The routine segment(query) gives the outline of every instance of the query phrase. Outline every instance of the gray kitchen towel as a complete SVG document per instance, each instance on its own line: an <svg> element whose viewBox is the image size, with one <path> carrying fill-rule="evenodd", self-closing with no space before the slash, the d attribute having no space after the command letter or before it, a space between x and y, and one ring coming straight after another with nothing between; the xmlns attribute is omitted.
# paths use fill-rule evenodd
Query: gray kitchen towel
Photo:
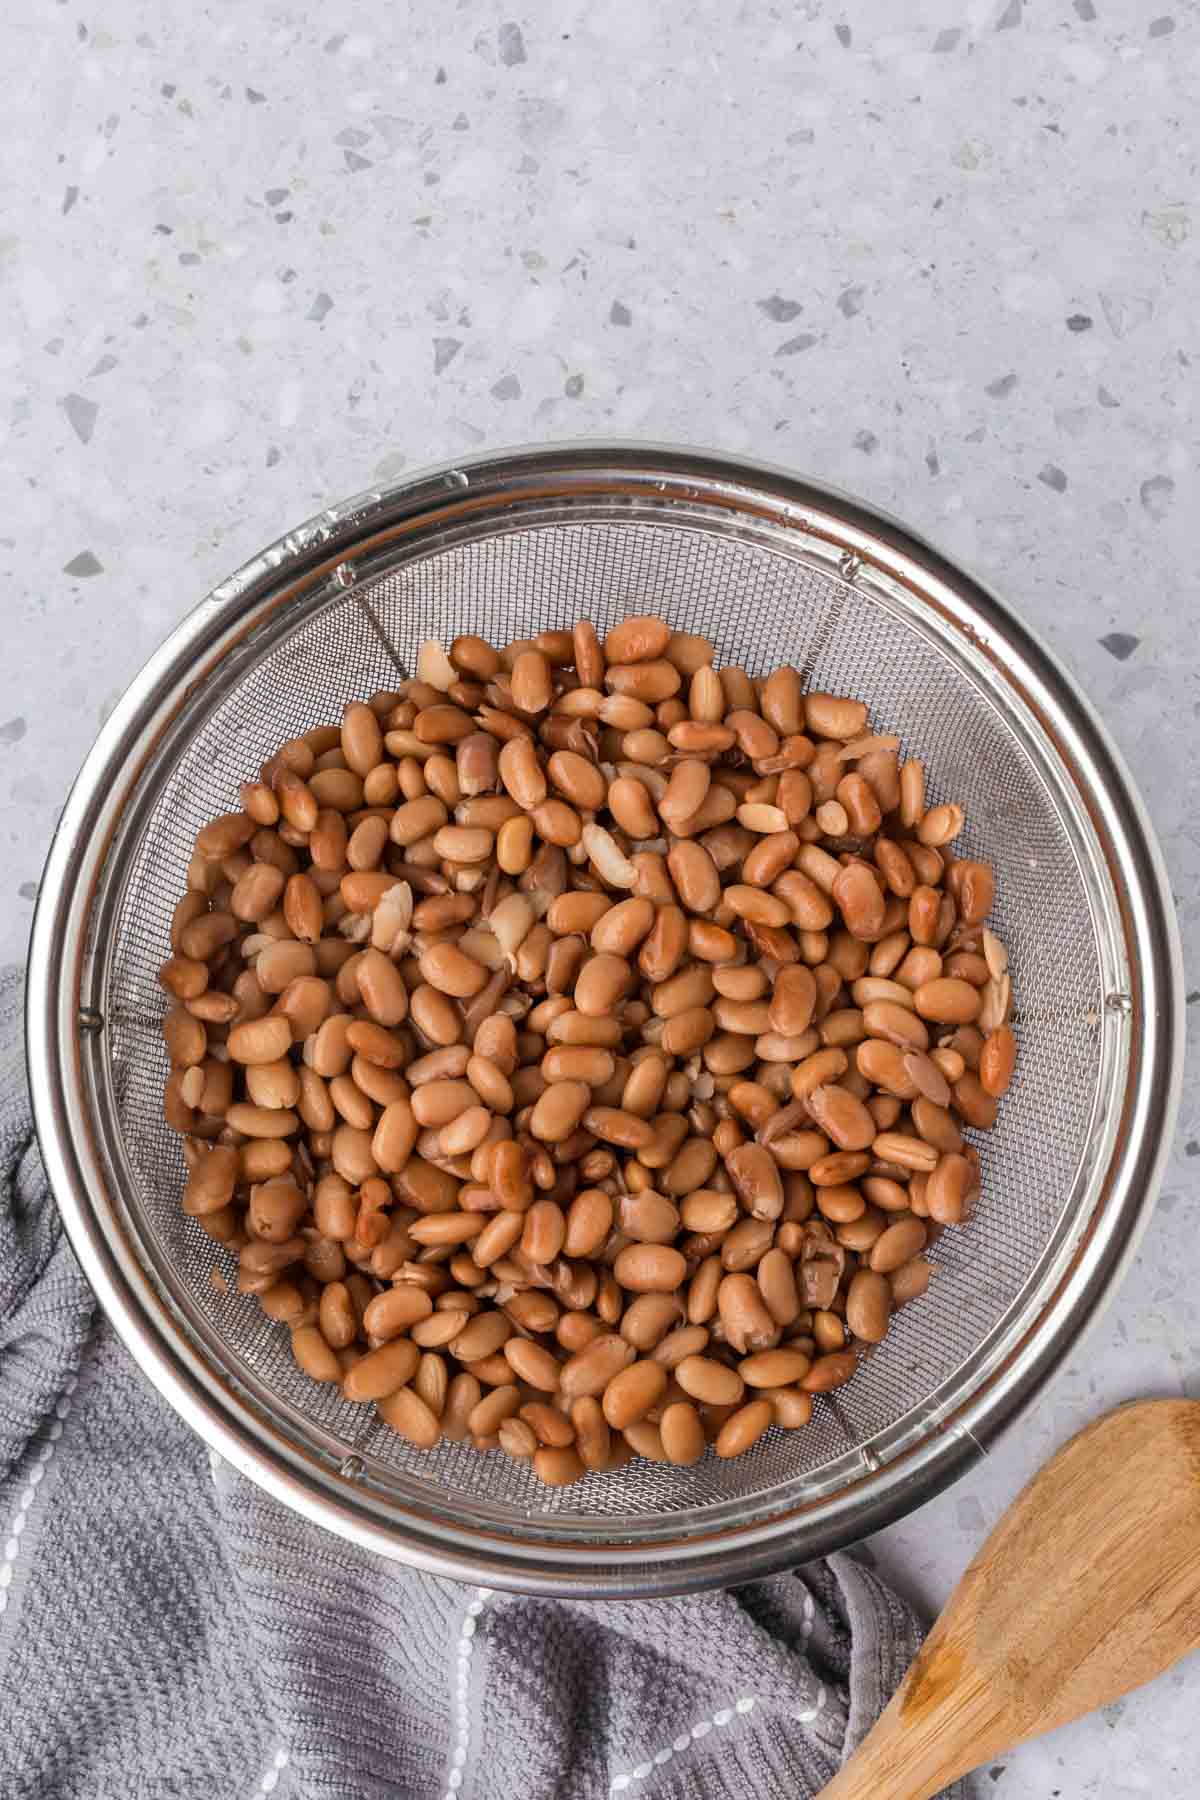
<svg viewBox="0 0 1200 1800"><path fill-rule="evenodd" d="M862 1565L845 1555L736 1590L655 1602L573 1603L514 1596L426 1577L351 1547L295 1516L210 1455L143 1377L97 1307L64 1236L33 1139L21 1048L19 982L0 983L0 1793L8 1800L358 1800L713 1800L804 1800L830 1778L881 1708L921 1641L914 1614Z"/></svg>

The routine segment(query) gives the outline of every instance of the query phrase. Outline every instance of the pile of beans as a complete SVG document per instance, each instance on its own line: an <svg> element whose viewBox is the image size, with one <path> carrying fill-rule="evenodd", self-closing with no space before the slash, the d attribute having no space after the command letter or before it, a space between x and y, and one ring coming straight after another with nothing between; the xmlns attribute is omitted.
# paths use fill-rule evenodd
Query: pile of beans
<svg viewBox="0 0 1200 1800"><path fill-rule="evenodd" d="M1015 1067L1006 953L985 924L993 899L991 868L950 850L964 823L957 804L926 805L924 772L893 736L872 734L862 700L807 691L791 667L760 678L714 664L709 642L636 616L599 639L587 621L497 651L476 636L422 647L416 678L285 744L241 791L241 807L200 830L160 980L168 994L166 1119L185 1139L185 1211L238 1258L237 1286L290 1331L296 1363L424 1448L447 1438L522 1459L549 1485L621 1466L632 1454L677 1464L746 1452L770 1426L800 1427L931 1279L930 1242L969 1215L980 1188L979 1157L961 1127L990 1128Z"/></svg>

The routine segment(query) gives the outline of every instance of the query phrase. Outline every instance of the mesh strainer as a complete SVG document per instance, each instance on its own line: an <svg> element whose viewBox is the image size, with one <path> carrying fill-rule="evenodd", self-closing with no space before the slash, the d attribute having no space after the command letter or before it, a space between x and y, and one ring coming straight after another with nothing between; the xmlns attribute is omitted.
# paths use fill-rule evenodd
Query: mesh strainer
<svg viewBox="0 0 1200 1800"><path fill-rule="evenodd" d="M587 445L499 455L335 507L274 545L204 600L144 670L107 725L68 802L48 865L33 936L28 1026L39 1135L72 1241L107 1310L146 1373L211 1445L282 1499L361 1544L454 1576L548 1592L659 1593L751 1577L861 1536L918 1504L959 1473L1064 1355L1128 1259L1168 1142L1180 1064L1179 953L1165 876L1143 813L1100 727L1060 670L994 599L896 525L779 472L681 451ZM522 1464L448 1444L426 1455L294 1368L285 1336L250 1299L213 1289L214 1244L180 1211L181 1150L161 1121L163 995L155 980L193 836L278 743L411 670L419 640L475 631L498 643L586 614L602 632L626 612L651 608L754 672L790 662L814 685L869 698L878 729L897 731L932 772L931 796L966 806L965 853L991 859L998 872L996 927L1012 956L1021 1050L1019 1077L984 1148L985 1192L974 1223L939 1240L931 1294L905 1311L847 1389L820 1401L809 1430L771 1433L743 1459L680 1470L636 1461L620 1473L546 1491Z"/></svg>

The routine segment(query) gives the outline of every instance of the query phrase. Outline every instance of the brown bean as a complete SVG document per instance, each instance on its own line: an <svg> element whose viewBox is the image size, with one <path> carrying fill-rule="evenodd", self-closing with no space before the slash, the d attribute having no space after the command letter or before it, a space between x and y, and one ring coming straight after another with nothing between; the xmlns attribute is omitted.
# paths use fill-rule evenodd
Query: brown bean
<svg viewBox="0 0 1200 1800"><path fill-rule="evenodd" d="M290 1324L293 1329L301 1324L306 1313L311 1317L310 1304L295 1284L283 1279L258 1293L259 1305L265 1314L274 1321Z"/></svg>
<svg viewBox="0 0 1200 1800"><path fill-rule="evenodd" d="M764 1397L751 1401L734 1412L722 1425L713 1447L717 1456L726 1459L745 1454L770 1427L774 1419L774 1409L771 1401Z"/></svg>
<svg viewBox="0 0 1200 1800"><path fill-rule="evenodd" d="M816 1087L805 1096L810 1113L818 1126L840 1149L853 1152L867 1149L876 1137L875 1122L865 1105L847 1087L833 1083Z"/></svg>
<svg viewBox="0 0 1200 1800"><path fill-rule="evenodd" d="M420 971L423 981L439 992L455 998L468 998L478 993L487 983L489 976L486 968L452 944L440 941L422 953L420 960Z"/></svg>
<svg viewBox="0 0 1200 1800"><path fill-rule="evenodd" d="M325 1383L339 1382L342 1378L342 1368L337 1356L316 1325L304 1325L292 1331L291 1338L291 1348L295 1360L304 1373L314 1380Z"/></svg>
<svg viewBox="0 0 1200 1800"><path fill-rule="evenodd" d="M694 1406L685 1401L676 1401L665 1408L659 1425L662 1447L667 1458L675 1466L690 1466L700 1460L706 1448L706 1442L699 1414Z"/></svg>
<svg viewBox="0 0 1200 1800"><path fill-rule="evenodd" d="M985 1094L994 1099L1002 1097L1011 1085L1016 1063L1016 1038L1010 1027L1003 1023L988 1035L979 1057L979 1082Z"/></svg>
<svg viewBox="0 0 1200 1800"><path fill-rule="evenodd" d="M885 1275L868 1268L858 1270L851 1280L846 1296L846 1319L851 1332L864 1342L875 1343L881 1342L886 1333L890 1317L892 1300L890 1287Z"/></svg>
<svg viewBox="0 0 1200 1800"><path fill-rule="evenodd" d="M670 1331L652 1349L653 1359L672 1372L686 1356L698 1354L707 1346L710 1334L704 1325L683 1324Z"/></svg>
<svg viewBox="0 0 1200 1800"><path fill-rule="evenodd" d="M918 837L923 846L941 848L959 834L963 828L964 816L961 807L951 804L936 806L925 813L918 826Z"/></svg>
<svg viewBox="0 0 1200 1800"><path fill-rule="evenodd" d="M832 884L831 893L852 935L860 940L873 940L883 932L885 905L883 894L873 871L865 863L851 862L841 869Z"/></svg>
<svg viewBox="0 0 1200 1800"><path fill-rule="evenodd" d="M603 953L594 956L586 963L575 984L574 997L576 1009L586 1017L609 1017L632 982L632 972L628 963L621 957Z"/></svg>
<svg viewBox="0 0 1200 1800"><path fill-rule="evenodd" d="M176 955L169 958L158 970L158 980L165 990L178 999L185 1001L196 999L203 994L208 985L209 971L206 964L202 961Z"/></svg>
<svg viewBox="0 0 1200 1800"><path fill-rule="evenodd" d="M643 660L617 664L606 648L609 664L605 677L605 684L610 693L631 696L652 706L677 694L682 684L678 670L667 660Z"/></svg>
<svg viewBox="0 0 1200 1800"><path fill-rule="evenodd" d="M912 997L915 1008L922 1018L939 1023L968 1024L977 1017L980 1009L980 995L977 988L961 978L943 977L921 984Z"/></svg>
<svg viewBox="0 0 1200 1800"><path fill-rule="evenodd" d="M743 1359L738 1366L738 1372L743 1382L752 1389L769 1389L791 1385L803 1379L811 1366L811 1358L802 1351L785 1346L778 1349L761 1352Z"/></svg>
<svg viewBox="0 0 1200 1800"><path fill-rule="evenodd" d="M647 661L664 656L670 640L670 628L659 618L649 615L630 616L610 630L604 639L604 655L608 663L624 664Z"/></svg>
<svg viewBox="0 0 1200 1800"><path fill-rule="evenodd" d="M226 1123L229 1128L251 1138L288 1138L299 1129L300 1119L290 1108L276 1108L243 1103L236 1103L230 1106L226 1114Z"/></svg>
<svg viewBox="0 0 1200 1800"><path fill-rule="evenodd" d="M497 651L481 637L473 635L456 637L449 649L449 658L455 669L472 678L482 681L490 680L500 669L501 661Z"/></svg>
<svg viewBox="0 0 1200 1800"><path fill-rule="evenodd" d="M649 935L656 921L656 909L651 901L643 897L634 897L612 905L608 905L591 927L590 943L594 951L613 955L621 959L628 959Z"/></svg>
<svg viewBox="0 0 1200 1800"><path fill-rule="evenodd" d="M944 1153L957 1152L963 1147L961 1133L950 1111L921 1096L914 1100L910 1109L913 1125L918 1136L935 1149Z"/></svg>
<svg viewBox="0 0 1200 1800"><path fill-rule="evenodd" d="M603 1018L585 1015L572 1009L552 1019L546 1034L547 1041L553 1044L589 1045L604 1048L613 1048L620 1042L623 1032L621 1021L615 1018Z"/></svg>
<svg viewBox="0 0 1200 1800"><path fill-rule="evenodd" d="M652 926L640 949L637 963L641 972L651 982L664 982L671 976L681 962L688 945L689 923L682 911L671 903L657 908Z"/></svg>
<svg viewBox="0 0 1200 1800"><path fill-rule="evenodd" d="M667 862L671 877L683 906L690 911L702 914L711 913L721 896L720 877L710 854L704 846L694 841L675 841L668 853Z"/></svg>
<svg viewBox="0 0 1200 1800"><path fill-rule="evenodd" d="M420 1351L408 1338L399 1338L367 1352L343 1378L342 1391L348 1400L358 1403L382 1400L407 1384L416 1373L420 1360Z"/></svg>
<svg viewBox="0 0 1200 1800"><path fill-rule="evenodd" d="M561 1393L573 1400L583 1395L598 1396L604 1392L614 1377L634 1362L636 1353L632 1345L617 1335L601 1334L573 1354L561 1368L559 1380Z"/></svg>
<svg viewBox="0 0 1200 1800"><path fill-rule="evenodd" d="M893 1001L871 1001L862 1010L863 1024L868 1035L880 1038L904 1050L913 1049L924 1051L929 1048L929 1036L927 1027L914 1011Z"/></svg>
<svg viewBox="0 0 1200 1800"><path fill-rule="evenodd" d="M860 701L838 697L822 692L811 692L805 696L804 707L807 730L820 737L848 741L862 736L867 726L867 707Z"/></svg>
<svg viewBox="0 0 1200 1800"><path fill-rule="evenodd" d="M869 1255L869 1267L878 1274L889 1274L920 1253L925 1246L927 1238L926 1228L921 1219L907 1215L897 1219L876 1241Z"/></svg>
<svg viewBox="0 0 1200 1800"><path fill-rule="evenodd" d="M822 1216L837 1224L852 1222L861 1217L865 1210L866 1203L858 1189L847 1183L820 1184L816 1188L816 1205Z"/></svg>
<svg viewBox="0 0 1200 1800"><path fill-rule="evenodd" d="M596 1254L605 1242L612 1227L613 1217L613 1204L608 1194L598 1188L584 1189L574 1197L567 1215L566 1232L563 1247L564 1253L571 1258L586 1257Z"/></svg>
<svg viewBox="0 0 1200 1800"><path fill-rule="evenodd" d="M791 923L805 931L822 931L833 921L833 910L825 890L812 878L798 869L791 869L778 877L773 886L773 892L786 906Z"/></svg>
<svg viewBox="0 0 1200 1800"><path fill-rule="evenodd" d="M739 1215L738 1203L733 1195L698 1188L683 1199L679 1210L683 1225L688 1231L707 1233L727 1230L735 1224Z"/></svg>
<svg viewBox="0 0 1200 1800"><path fill-rule="evenodd" d="M793 1387L764 1390L763 1397L772 1401L775 1424L785 1429L800 1429L811 1421L813 1406L812 1396Z"/></svg>
<svg viewBox="0 0 1200 1800"><path fill-rule="evenodd" d="M533 832L533 819L522 816L509 819L499 826L496 836L496 855L500 868L508 875L520 875L528 869L532 860Z"/></svg>
<svg viewBox="0 0 1200 1800"><path fill-rule="evenodd" d="M348 1288L342 1280L328 1282L322 1289L319 1305L319 1324L326 1341L335 1349L344 1349L354 1342L358 1329L358 1321Z"/></svg>
<svg viewBox="0 0 1200 1800"><path fill-rule="evenodd" d="M717 1151L711 1139L687 1136L687 1122L678 1118L674 1123L675 1146L667 1146L669 1152L664 1158L659 1155L657 1145L639 1151L639 1160L652 1168L666 1167L658 1182L661 1190L673 1196L682 1195L706 1184L716 1169L718 1158ZM660 1126L665 1133L672 1116L664 1115Z"/></svg>
<svg viewBox="0 0 1200 1800"><path fill-rule="evenodd" d="M513 663L510 688L513 693L513 704L520 713L543 713L554 697L554 680L549 662L539 650L523 650Z"/></svg>
<svg viewBox="0 0 1200 1800"><path fill-rule="evenodd" d="M549 1265L561 1254L565 1238L566 1225L562 1210L552 1199L541 1199L534 1202L525 1214L521 1243L523 1252L532 1264L544 1266Z"/></svg>
<svg viewBox="0 0 1200 1800"><path fill-rule="evenodd" d="M918 1172L929 1173L936 1165L939 1150L921 1138L910 1133L889 1131L878 1134L872 1147L873 1154L878 1161L892 1164Z"/></svg>
<svg viewBox="0 0 1200 1800"><path fill-rule="evenodd" d="M525 1421L519 1418L510 1418L501 1423L498 1434L500 1448L511 1457L522 1460L526 1460L532 1458L537 1448L537 1438L531 1426Z"/></svg>
<svg viewBox="0 0 1200 1800"><path fill-rule="evenodd" d="M593 1088L602 1086L613 1078L617 1068L616 1058L609 1051L593 1046L566 1046L554 1046L547 1052L540 1065L543 1078L551 1085L564 1081L583 1083Z"/></svg>
<svg viewBox="0 0 1200 1800"><path fill-rule="evenodd" d="M997 1100L985 1089L977 1075L968 1067L962 1076L952 1085L953 1106L967 1124L978 1130L989 1130L995 1122L998 1109Z"/></svg>
<svg viewBox="0 0 1200 1800"><path fill-rule="evenodd" d="M433 1311L431 1299L422 1289L410 1284L404 1284L388 1289L374 1297L367 1306L363 1319L364 1328L373 1337L384 1340L397 1337L414 1323L428 1316Z"/></svg>
<svg viewBox="0 0 1200 1800"><path fill-rule="evenodd" d="M725 1158L725 1166L743 1205L754 1219L766 1221L777 1219L783 1211L783 1188L779 1168L769 1150L758 1144L744 1144L731 1151Z"/></svg>
<svg viewBox="0 0 1200 1800"><path fill-rule="evenodd" d="M841 805L847 817L849 832L856 837L868 838L878 831L882 820L880 804L873 789L862 773L855 771L844 775L836 787L836 802Z"/></svg>
<svg viewBox="0 0 1200 1800"><path fill-rule="evenodd" d="M844 1051L837 1047L829 1047L816 1052L805 1059L793 1069L791 1079L792 1094L797 1099L806 1099L817 1089L839 1079L847 1070L848 1062Z"/></svg>
<svg viewBox="0 0 1200 1800"><path fill-rule="evenodd" d="M450 1078L436 1078L421 1082L414 1090L410 1104L414 1118L419 1126L436 1129L448 1124L465 1110L474 1106L476 1097L474 1089L465 1080Z"/></svg>
<svg viewBox="0 0 1200 1800"><path fill-rule="evenodd" d="M651 1351L680 1320L682 1313L682 1302L677 1294L640 1294L624 1310L621 1320L621 1336L637 1350Z"/></svg>
<svg viewBox="0 0 1200 1800"><path fill-rule="evenodd" d="M572 1447L559 1448L543 1447L537 1450L533 1459L533 1473L545 1485L555 1487L569 1485L583 1476L585 1469L578 1452Z"/></svg>
<svg viewBox="0 0 1200 1800"><path fill-rule="evenodd" d="M513 1384L500 1384L480 1400L472 1411L468 1421L471 1432L478 1437L485 1437L496 1431L504 1420L515 1415L519 1409L521 1402L520 1390Z"/></svg>
<svg viewBox="0 0 1200 1800"><path fill-rule="evenodd" d="M895 1045L878 1038L867 1038L857 1046L855 1057L857 1069L863 1078L879 1089L902 1100L914 1099L919 1089L908 1067L907 1055L920 1053L905 1052Z"/></svg>
<svg viewBox="0 0 1200 1800"><path fill-rule="evenodd" d="M603 915L611 910L612 902L607 894L585 891L568 891L553 900L546 915L546 923L557 936L575 933L588 934Z"/></svg>
<svg viewBox="0 0 1200 1800"><path fill-rule="evenodd" d="M887 1213L903 1212L909 1209L909 1193L907 1187L900 1182L889 1177L866 1177L861 1184L861 1191L871 1206Z"/></svg>
<svg viewBox="0 0 1200 1800"><path fill-rule="evenodd" d="M538 1390L552 1392L558 1390L560 1366L556 1358L545 1348L525 1338L509 1338L504 1347L504 1354L519 1380Z"/></svg>
<svg viewBox="0 0 1200 1800"><path fill-rule="evenodd" d="M604 805L607 791L607 784L601 771L585 757L567 749L552 754L548 761L547 770L551 783L576 807L596 812Z"/></svg>
<svg viewBox="0 0 1200 1800"><path fill-rule="evenodd" d="M800 1307L791 1260L782 1249L772 1248L767 1251L758 1263L756 1278L762 1299L773 1321L782 1328L794 1324L799 1315Z"/></svg>
<svg viewBox="0 0 1200 1800"><path fill-rule="evenodd" d="M744 1389L744 1380L738 1372L715 1360L699 1355L691 1355L681 1360L674 1370L675 1379L684 1392L704 1404L723 1405L735 1404L741 1399Z"/></svg>
<svg viewBox="0 0 1200 1800"><path fill-rule="evenodd" d="M511 1210L501 1210L491 1217L471 1245L472 1260L479 1269L487 1270L498 1260L507 1255L521 1237L524 1229L524 1213Z"/></svg>
<svg viewBox="0 0 1200 1800"><path fill-rule="evenodd" d="M806 1393L825 1393L844 1385L851 1379L857 1368L857 1355L851 1350L838 1350L818 1357L799 1385Z"/></svg>
<svg viewBox="0 0 1200 1800"><path fill-rule="evenodd" d="M621 1286L634 1293L672 1293L682 1284L687 1271L684 1256L672 1246L653 1244L632 1244L619 1252L613 1266L615 1275Z"/></svg>
<svg viewBox="0 0 1200 1800"><path fill-rule="evenodd" d="M658 820L648 791L642 781L623 775L613 781L608 791L607 804L615 822L634 841L644 841L657 835L659 830Z"/></svg>
<svg viewBox="0 0 1200 1800"><path fill-rule="evenodd" d="M450 1441L461 1442L469 1435L469 1417L480 1400L482 1391L478 1380L465 1370L449 1379L446 1400L441 1419L442 1435Z"/></svg>
<svg viewBox="0 0 1200 1800"><path fill-rule="evenodd" d="M960 1223L966 1215L968 1202L976 1180L975 1168L967 1158L954 1150L942 1156L927 1180L925 1195L929 1216L939 1224L948 1225Z"/></svg>
<svg viewBox="0 0 1200 1800"><path fill-rule="evenodd" d="M895 1270L889 1277L893 1306L898 1307L924 1294L928 1289L933 1272L932 1266L923 1258L916 1257Z"/></svg>
<svg viewBox="0 0 1200 1800"><path fill-rule="evenodd" d="M586 1083L579 1081L561 1081L547 1087L536 1103L528 1126L533 1136L545 1142L558 1143L566 1141L574 1131L591 1103L592 1091Z"/></svg>
<svg viewBox="0 0 1200 1800"><path fill-rule="evenodd" d="M717 1295L718 1308L726 1339L738 1352L745 1354L773 1347L779 1336L779 1328L768 1311L754 1279L747 1273L735 1272L725 1275L720 1284Z"/></svg>
<svg viewBox="0 0 1200 1800"><path fill-rule="evenodd" d="M731 1272L738 1273L754 1269L771 1244L774 1236L774 1221L745 1218L724 1237L720 1251L722 1266Z"/></svg>
<svg viewBox="0 0 1200 1800"><path fill-rule="evenodd" d="M519 1414L503 1421L499 1428L501 1446L513 1453L509 1446L513 1443L523 1444L527 1455L532 1456L540 1444L556 1448L568 1448L576 1437L571 1422L552 1407L538 1402L531 1402L521 1407Z"/></svg>
<svg viewBox="0 0 1200 1800"><path fill-rule="evenodd" d="M583 1115L583 1125L596 1139L628 1149L637 1150L648 1147L654 1140L654 1130L647 1121L638 1116L614 1107L592 1106Z"/></svg>
<svg viewBox="0 0 1200 1800"><path fill-rule="evenodd" d="M204 1024L178 1004L163 1019L163 1036L171 1062L178 1068L191 1069L203 1062L207 1050L208 1040ZM291 1034L285 1022L284 1027L289 1043Z"/></svg>
<svg viewBox="0 0 1200 1800"><path fill-rule="evenodd" d="M228 1204L233 1195L238 1175L238 1159L236 1150L225 1146L215 1146L205 1152L191 1168L183 1197L183 1210L192 1216L202 1217L216 1213Z"/></svg>
<svg viewBox="0 0 1200 1800"><path fill-rule="evenodd" d="M776 978L769 1003L770 1029L785 1036L797 1036L806 1031L811 1024L816 1004L816 984L811 970L801 964L781 968Z"/></svg>
<svg viewBox="0 0 1200 1800"><path fill-rule="evenodd" d="M450 1351L459 1361L472 1364L481 1362L501 1349L512 1335L512 1324L503 1314L495 1311L484 1311L467 1320L459 1334L450 1343Z"/></svg>
<svg viewBox="0 0 1200 1800"><path fill-rule="evenodd" d="M308 1210L308 1200L292 1180L283 1179L260 1184L253 1188L247 1216L248 1227L253 1235L270 1242L283 1242L289 1239Z"/></svg>
<svg viewBox="0 0 1200 1800"><path fill-rule="evenodd" d="M603 1390L602 1408L606 1421L612 1429L621 1430L641 1419L653 1408L666 1390L668 1381L667 1371L658 1363L649 1359L633 1362L616 1373Z"/></svg>

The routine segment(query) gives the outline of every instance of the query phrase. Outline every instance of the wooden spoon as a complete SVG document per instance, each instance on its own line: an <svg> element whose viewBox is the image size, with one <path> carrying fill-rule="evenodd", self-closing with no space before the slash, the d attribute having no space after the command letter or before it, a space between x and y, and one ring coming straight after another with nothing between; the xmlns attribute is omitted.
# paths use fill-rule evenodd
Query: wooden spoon
<svg viewBox="0 0 1200 1800"><path fill-rule="evenodd" d="M819 1800L927 1800L953 1780L1044 1732L1091 1712L1158 1675L1200 1644L1200 1402L1163 1400L1132 1403L1090 1426L1054 1457L1011 1506L973 1561L883 1715Z"/></svg>

